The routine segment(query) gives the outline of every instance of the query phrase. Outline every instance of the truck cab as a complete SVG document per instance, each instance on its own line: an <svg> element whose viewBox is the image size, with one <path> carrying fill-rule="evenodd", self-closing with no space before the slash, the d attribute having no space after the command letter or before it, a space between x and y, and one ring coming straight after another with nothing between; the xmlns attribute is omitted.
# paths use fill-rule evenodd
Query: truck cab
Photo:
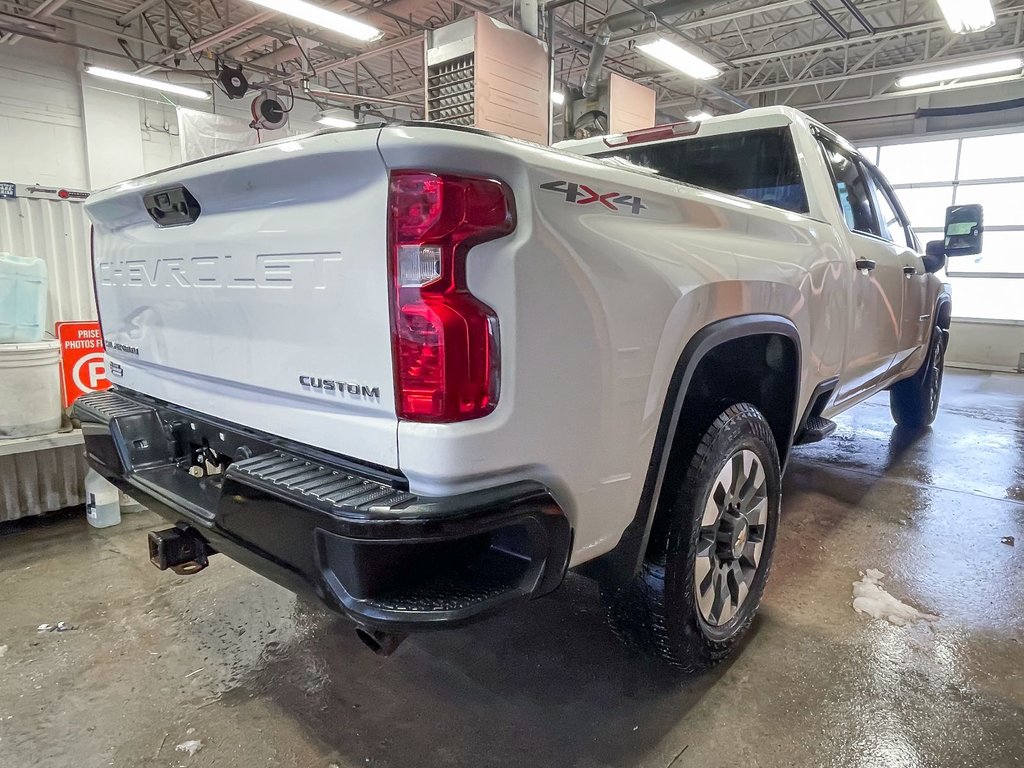
<svg viewBox="0 0 1024 768"><path fill-rule="evenodd" d="M852 144L827 127L788 107L771 107L693 122L682 122L629 133L561 142L555 146L573 153L616 161L657 175L806 216L831 226L836 238L836 269L841 270L844 296L832 296L826 323L834 322L837 310L844 315L842 338L832 341L843 348L843 360L835 389L822 415L831 415L870 397L901 374L919 368L941 303L948 302L948 290L926 265L924 252L897 197L879 169L865 159Z"/></svg>

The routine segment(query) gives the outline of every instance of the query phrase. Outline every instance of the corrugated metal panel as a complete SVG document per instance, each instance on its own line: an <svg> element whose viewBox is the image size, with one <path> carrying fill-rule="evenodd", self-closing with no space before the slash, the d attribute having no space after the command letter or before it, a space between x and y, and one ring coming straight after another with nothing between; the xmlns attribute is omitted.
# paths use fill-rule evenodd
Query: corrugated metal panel
<svg viewBox="0 0 1024 768"><path fill-rule="evenodd" d="M81 202L37 198L19 197L12 199L0 199L0 250L44 259L48 270L48 326L51 332L56 321L96 319L89 249L89 225ZM74 445L0 456L0 523L84 503L84 480L87 469L81 445Z"/></svg>
<svg viewBox="0 0 1024 768"><path fill-rule="evenodd" d="M57 321L96 319L92 284L89 248L89 225L81 202L20 197L12 199L0 199L0 251L7 251L23 256L34 256L42 259L47 263L49 284L48 301L48 320L50 330Z"/></svg>
<svg viewBox="0 0 1024 768"><path fill-rule="evenodd" d="M84 483L87 467L81 445L67 446L0 457L0 523L18 519L85 503Z"/></svg>

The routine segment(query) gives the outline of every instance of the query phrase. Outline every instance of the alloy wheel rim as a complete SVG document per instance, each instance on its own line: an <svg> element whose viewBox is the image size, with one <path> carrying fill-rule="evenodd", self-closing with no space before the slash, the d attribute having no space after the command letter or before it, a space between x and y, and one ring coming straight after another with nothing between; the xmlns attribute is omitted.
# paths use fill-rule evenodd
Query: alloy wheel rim
<svg viewBox="0 0 1024 768"><path fill-rule="evenodd" d="M936 344L932 357L931 366L931 379L929 389L930 403L929 403L932 413L937 409L941 387L942 371L942 359L941 344Z"/></svg>
<svg viewBox="0 0 1024 768"><path fill-rule="evenodd" d="M694 579L697 607L704 621L711 626L722 626L731 621L747 599L761 563L769 515L767 476L759 457L750 449L741 449L728 459L712 483L701 520L694 566Z"/></svg>

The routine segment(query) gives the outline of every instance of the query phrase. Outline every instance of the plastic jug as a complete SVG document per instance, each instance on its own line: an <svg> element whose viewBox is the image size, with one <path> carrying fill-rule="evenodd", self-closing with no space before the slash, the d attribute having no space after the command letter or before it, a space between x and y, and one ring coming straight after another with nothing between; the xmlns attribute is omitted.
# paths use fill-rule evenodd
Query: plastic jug
<svg viewBox="0 0 1024 768"><path fill-rule="evenodd" d="M117 525L121 521L119 492L117 488L96 472L90 468L86 476L85 483L87 520L93 527L102 528Z"/></svg>
<svg viewBox="0 0 1024 768"><path fill-rule="evenodd" d="M32 257L22 257L6 252L0 252L0 343L22 343L37 342L43 339L45 328L48 281L46 264L43 260Z"/></svg>

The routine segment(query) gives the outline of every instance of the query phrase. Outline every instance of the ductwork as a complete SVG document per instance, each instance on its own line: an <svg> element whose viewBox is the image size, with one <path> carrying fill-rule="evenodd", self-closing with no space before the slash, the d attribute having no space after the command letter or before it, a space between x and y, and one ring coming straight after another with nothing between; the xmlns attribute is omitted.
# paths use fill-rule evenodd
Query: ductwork
<svg viewBox="0 0 1024 768"><path fill-rule="evenodd" d="M613 33L642 24L646 20L652 18L659 20L663 17L677 15L688 12L700 10L721 4L724 0L670 0L664 2L608 16L602 22L595 35L588 68L583 87L583 95L588 98L592 97L596 94L601 77L601 73L607 49Z"/></svg>

